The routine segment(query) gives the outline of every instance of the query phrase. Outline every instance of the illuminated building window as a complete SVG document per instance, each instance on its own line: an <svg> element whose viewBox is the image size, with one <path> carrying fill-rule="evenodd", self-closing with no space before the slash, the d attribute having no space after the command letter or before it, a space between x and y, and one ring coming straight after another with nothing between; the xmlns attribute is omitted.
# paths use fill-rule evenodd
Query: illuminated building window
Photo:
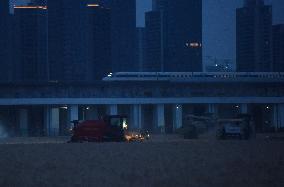
<svg viewBox="0 0 284 187"><path fill-rule="evenodd" d="M99 7L101 5L97 4L87 4L87 7Z"/></svg>
<svg viewBox="0 0 284 187"><path fill-rule="evenodd" d="M203 47L202 46L202 44L197 42L189 42L191 43L187 42L186 45L186 47L195 48Z"/></svg>
<svg viewBox="0 0 284 187"><path fill-rule="evenodd" d="M47 9L47 6L14 6L14 9Z"/></svg>

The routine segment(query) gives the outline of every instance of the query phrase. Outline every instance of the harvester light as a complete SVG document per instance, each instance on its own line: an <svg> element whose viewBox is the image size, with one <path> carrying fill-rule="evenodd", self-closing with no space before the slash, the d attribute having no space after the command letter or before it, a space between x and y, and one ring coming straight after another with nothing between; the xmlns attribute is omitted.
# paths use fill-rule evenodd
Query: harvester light
<svg viewBox="0 0 284 187"><path fill-rule="evenodd" d="M127 130L128 129L128 125L126 121L127 120L123 120L123 129Z"/></svg>

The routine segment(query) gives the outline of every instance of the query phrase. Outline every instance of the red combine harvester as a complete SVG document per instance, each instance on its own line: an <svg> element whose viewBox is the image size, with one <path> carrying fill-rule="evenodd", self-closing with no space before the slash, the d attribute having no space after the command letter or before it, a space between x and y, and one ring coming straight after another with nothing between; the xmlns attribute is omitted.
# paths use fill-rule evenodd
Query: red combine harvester
<svg viewBox="0 0 284 187"><path fill-rule="evenodd" d="M128 126L127 122L127 118L126 116L116 115L109 115L100 120L88 120L80 122L78 121L73 121L73 126L71 130L72 132L72 136L70 142L102 142L113 141L117 142L128 141L143 141L144 139L149 137L149 134L141 135L143 134L137 133L129 133L127 130Z"/></svg>

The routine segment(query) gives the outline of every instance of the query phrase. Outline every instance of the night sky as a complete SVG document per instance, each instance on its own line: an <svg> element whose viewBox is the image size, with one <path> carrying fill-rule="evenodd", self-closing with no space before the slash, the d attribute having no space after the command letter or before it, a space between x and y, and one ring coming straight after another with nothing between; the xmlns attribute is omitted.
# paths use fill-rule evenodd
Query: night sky
<svg viewBox="0 0 284 187"><path fill-rule="evenodd" d="M242 6L243 0L203 0L203 39L204 53L204 57L210 56L220 58L226 58L234 60L235 58L235 9ZM284 0L265 0L269 3L272 3L273 7L273 23L284 23L284 12L283 14L284 6ZM151 0L137 0L137 26L144 26L144 12L150 10L151 10ZM20 2L26 2L29 0L14 0Z"/></svg>

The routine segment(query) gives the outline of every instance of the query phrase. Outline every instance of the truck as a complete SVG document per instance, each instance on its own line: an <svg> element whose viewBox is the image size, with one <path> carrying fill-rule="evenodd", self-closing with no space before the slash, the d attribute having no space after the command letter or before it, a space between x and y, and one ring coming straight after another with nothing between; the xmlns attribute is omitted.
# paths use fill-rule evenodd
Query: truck
<svg viewBox="0 0 284 187"><path fill-rule="evenodd" d="M150 136L148 135L150 134L134 133L128 131L128 123L127 116L121 115L107 115L98 120L93 120L77 121L79 120L72 121L72 126L70 130L72 134L71 138L69 142L113 142L136 141L142 141Z"/></svg>
<svg viewBox="0 0 284 187"><path fill-rule="evenodd" d="M182 135L184 138L185 139L197 139L200 134L203 134L208 132L214 125L216 120L213 114L209 113L205 113L207 114L199 115L195 115L191 114L187 115L183 118L183 123L181 128L177 129L177 133Z"/></svg>
<svg viewBox="0 0 284 187"><path fill-rule="evenodd" d="M247 140L247 139L251 138L254 133L254 129L252 123L250 115L242 114L240 116L239 114L236 118L224 119L219 119L218 121L218 125L217 129L216 134L217 139L222 140L220 139L225 139L229 137L238 137L238 138Z"/></svg>

